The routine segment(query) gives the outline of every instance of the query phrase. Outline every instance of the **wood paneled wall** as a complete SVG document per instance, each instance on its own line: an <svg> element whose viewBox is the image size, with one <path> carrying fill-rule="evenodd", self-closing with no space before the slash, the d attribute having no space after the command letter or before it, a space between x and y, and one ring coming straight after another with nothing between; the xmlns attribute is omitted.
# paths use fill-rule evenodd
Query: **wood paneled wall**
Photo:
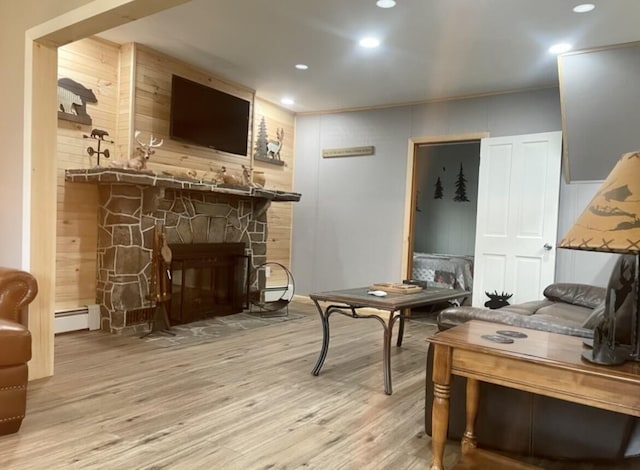
<svg viewBox="0 0 640 470"><path fill-rule="evenodd" d="M135 47L133 43L125 44L120 47L119 67L118 71L119 87L116 114L117 112L116 146L115 159L126 159L130 157L131 151L134 147L133 134L133 128L134 110L133 106L135 89Z"/></svg>
<svg viewBox="0 0 640 470"><path fill-rule="evenodd" d="M147 165L155 171L160 172L164 170L173 171L177 168L193 170L202 173L216 169L223 165L231 172L240 176L242 172L241 165L250 165L249 158L171 140L169 139L171 88L171 79L174 74L247 100L253 104L253 90L219 79L210 73L176 59L143 46L136 44L134 52L135 66L134 116L133 121L134 129L142 132L141 138L148 139L150 132L157 138L165 140L163 146L158 149Z"/></svg>
<svg viewBox="0 0 640 470"><path fill-rule="evenodd" d="M97 150L97 140L83 137L90 134L93 127L107 131L109 140L115 140L117 129L117 117L119 82L118 75L120 56L119 45L95 39L84 39L58 49L58 78L70 78L93 90L98 103L87 103L87 112L92 118L92 125L83 125L58 118L57 161L57 213L56 256L56 281L55 296L56 310L64 310L95 303L96 273L97 219L98 190L96 185L64 183L64 170L71 168L89 168L96 165L96 156L90 157L86 150L90 146ZM116 145L101 142L101 150L108 149L112 155L116 152ZM107 159L101 156L101 165L106 166L114 157Z"/></svg>
<svg viewBox="0 0 640 470"><path fill-rule="evenodd" d="M98 142L82 138L96 128L107 130L114 143L107 145L113 156L108 160L101 158L101 166L108 166L111 161L129 158L135 149L134 131L142 131L141 138L148 139L150 134L165 141L148 163L149 168L156 172L170 171L174 174L194 169L199 175L216 170L223 165L231 172L240 176L244 165L265 173L266 188L293 191L295 115L267 101L254 97L254 92L244 86L223 80L208 72L146 47L136 44L118 45L97 39L86 39L59 49L59 78L69 77L92 89L99 102L86 108L93 121L92 126L85 126L62 120L58 120L58 186L56 290L56 311L95 303L95 283L97 232L97 186L64 183L64 170L70 168L87 168L96 164L95 157L89 158L85 148ZM250 131L249 157L243 157L174 141L169 138L171 74L176 74L248 100L252 103L253 125ZM293 202L272 203L268 213L269 231L267 259L290 267ZM269 139L275 139L276 128L284 129L284 140L280 156L286 165L279 166L253 160L255 132L263 116L265 120ZM275 269L268 285L281 285L285 277Z"/></svg>
<svg viewBox="0 0 640 470"><path fill-rule="evenodd" d="M275 139L276 128L282 128L284 132L283 145L281 151L281 159L286 163L282 166L277 166L267 162L257 161L253 162L254 171L264 171L267 188L293 192L294 162L294 150L295 122L292 114L266 101L256 98L254 105L254 130L253 135L257 137L258 129L263 116L265 120L269 139ZM279 262L290 269L291 265L293 203L289 202L272 203L267 214L268 223L267 262ZM282 285L285 280L282 272L276 269L267 281L268 285ZM255 150L252 146L252 155Z"/></svg>

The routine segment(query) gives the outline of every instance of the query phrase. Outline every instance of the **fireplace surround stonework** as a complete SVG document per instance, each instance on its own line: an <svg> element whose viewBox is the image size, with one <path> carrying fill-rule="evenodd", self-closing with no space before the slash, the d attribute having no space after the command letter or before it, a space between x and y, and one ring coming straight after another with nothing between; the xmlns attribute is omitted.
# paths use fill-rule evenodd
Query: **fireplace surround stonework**
<svg viewBox="0 0 640 470"><path fill-rule="evenodd" d="M299 201L301 194L243 186L224 185L170 176L162 176L123 169L95 168L78 170L66 170L64 179L68 182L98 184L99 193L96 302L101 306L101 329L114 333L140 332L147 328L148 313L140 314L152 306L147 299L151 273L151 260L154 227L160 223L165 227L168 244L219 243L243 243L251 269L266 262L267 224L267 210L272 202Z"/></svg>

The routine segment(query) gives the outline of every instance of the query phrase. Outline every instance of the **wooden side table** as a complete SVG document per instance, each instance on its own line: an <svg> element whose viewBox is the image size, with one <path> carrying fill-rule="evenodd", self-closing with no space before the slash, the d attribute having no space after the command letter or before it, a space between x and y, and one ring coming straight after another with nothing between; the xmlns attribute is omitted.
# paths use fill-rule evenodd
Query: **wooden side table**
<svg viewBox="0 0 640 470"><path fill-rule="evenodd" d="M634 416L640 416L640 363L628 362L620 366L604 367L582 361L583 342L581 338L479 321L472 321L437 334L427 340L435 345L433 371L434 393L432 442L433 450L433 461L430 470L444 470L443 458L448 428L451 375L459 375L467 378L466 428L462 441L462 461L454 468L535 468L476 448L475 422L478 410L478 381L483 381ZM506 345L482 338L504 330L527 335L522 338L512 338L514 342Z"/></svg>

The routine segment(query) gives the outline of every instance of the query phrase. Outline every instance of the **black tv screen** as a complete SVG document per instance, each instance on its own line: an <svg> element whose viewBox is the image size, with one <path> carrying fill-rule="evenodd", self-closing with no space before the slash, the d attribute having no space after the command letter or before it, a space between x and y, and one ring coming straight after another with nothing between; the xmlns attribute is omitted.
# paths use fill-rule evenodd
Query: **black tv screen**
<svg viewBox="0 0 640 470"><path fill-rule="evenodd" d="M170 138L234 154L246 156L248 148L248 138L250 114L250 102L243 99L186 79L173 74L172 79L170 124Z"/></svg>

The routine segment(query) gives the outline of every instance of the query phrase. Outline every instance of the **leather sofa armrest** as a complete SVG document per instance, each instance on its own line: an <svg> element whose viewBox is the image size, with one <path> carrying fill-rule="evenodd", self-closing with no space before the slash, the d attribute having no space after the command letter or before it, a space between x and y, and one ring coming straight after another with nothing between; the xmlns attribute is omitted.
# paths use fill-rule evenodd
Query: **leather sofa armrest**
<svg viewBox="0 0 640 470"><path fill-rule="evenodd" d="M554 283L546 287L543 293L546 298L550 300L562 302L580 306L592 309L605 301L606 295L606 288L586 284L568 283Z"/></svg>
<svg viewBox="0 0 640 470"><path fill-rule="evenodd" d="M576 326L570 326L552 322L545 318L539 318L535 315L526 315L509 311L507 307L495 310L472 307L451 307L439 312L437 321L439 330L445 330L464 323L471 320L478 320L507 325L514 326L555 333L588 338L593 338L593 331L588 329Z"/></svg>
<svg viewBox="0 0 640 470"><path fill-rule="evenodd" d="M10 268L0 267L0 318L22 324L21 315L23 309L29 305L37 295L38 289L37 282L34 276L27 272Z"/></svg>

